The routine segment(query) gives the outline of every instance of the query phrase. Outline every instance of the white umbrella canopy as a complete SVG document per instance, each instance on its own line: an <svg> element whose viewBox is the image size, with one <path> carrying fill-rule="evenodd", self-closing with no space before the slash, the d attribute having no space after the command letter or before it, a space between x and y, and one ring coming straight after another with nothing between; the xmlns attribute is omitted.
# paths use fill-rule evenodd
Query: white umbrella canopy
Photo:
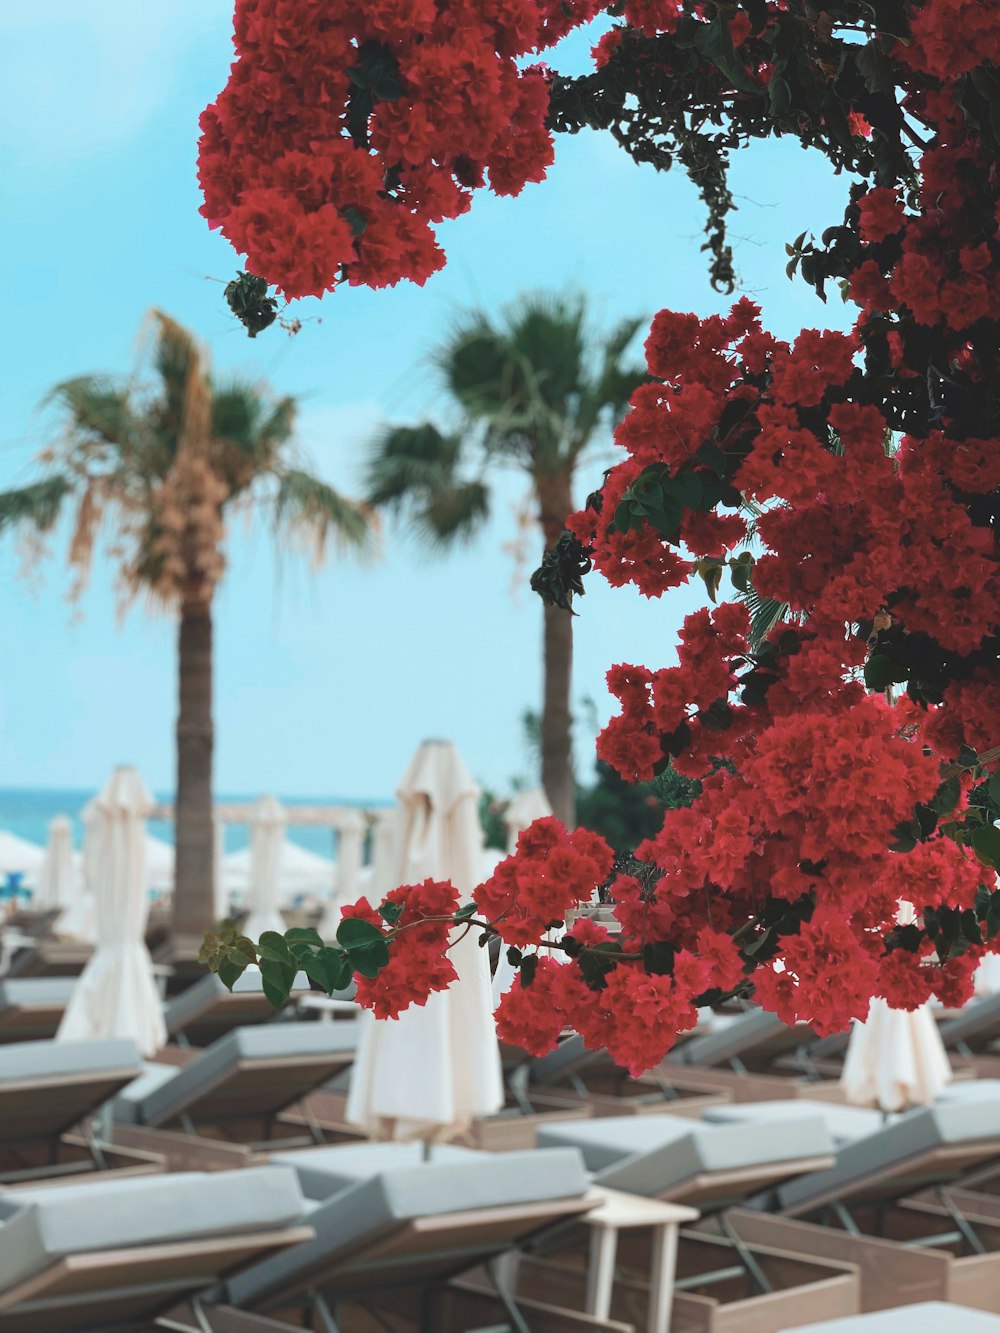
<svg viewBox="0 0 1000 1333"><path fill-rule="evenodd" d="M278 909L281 893L280 880L282 868L286 819L280 803L274 797L263 797L255 803L250 812L250 875L247 899L249 914L242 928L242 933L255 940L266 931L284 932L285 925Z"/></svg>
<svg viewBox="0 0 1000 1333"><path fill-rule="evenodd" d="M871 999L868 1017L864 1023L855 1023L850 1036L841 1079L847 1101L857 1105L877 1106L887 1112L899 1111L909 1106L932 1104L952 1079L952 1070L931 1008L926 1003L913 1011L894 1010L882 998Z"/></svg>
<svg viewBox="0 0 1000 1333"><path fill-rule="evenodd" d="M154 802L137 772L131 767L117 767L105 788L92 802L89 824L97 827L91 841L91 865L88 870L96 904L96 948L74 989L57 1034L57 1040L131 1038L142 1053L150 1056L166 1042L166 1031L151 959L143 939L147 914L145 821Z"/></svg>
<svg viewBox="0 0 1000 1333"><path fill-rule="evenodd" d="M66 815L57 815L49 822L48 839L43 861L37 874L33 904L41 911L67 908L81 888L79 868L73 854L71 821Z"/></svg>
<svg viewBox="0 0 1000 1333"><path fill-rule="evenodd" d="M69 904L58 919L55 929L59 935L93 944L97 938L97 925L95 888L101 865L101 840L104 824L96 797L86 804L81 814L84 829L82 853L80 857L80 872L76 877L74 890Z"/></svg>
<svg viewBox="0 0 1000 1333"><path fill-rule="evenodd" d="M504 1099L502 1073L492 1009L487 951L478 947L474 932L464 933L450 952L459 978L445 991L432 994L424 1006L411 1006L395 1020L378 1020L364 1013L347 1106L347 1119L375 1136L401 1138L444 1139L462 1133L473 1119L499 1111ZM453 745L433 740L420 746L399 787L399 830L394 885L419 883L427 878L450 879L463 897L479 883L484 840L477 813L478 790Z"/></svg>
<svg viewBox="0 0 1000 1333"><path fill-rule="evenodd" d="M1000 992L1000 953L989 953L983 957L977 967L974 977L974 993L976 998L985 998Z"/></svg>
<svg viewBox="0 0 1000 1333"><path fill-rule="evenodd" d="M332 860L302 847L284 838L279 847L278 904L290 906L297 895L329 896L335 880L335 864ZM237 901L248 905L253 871L253 848L249 847L223 855L221 859L222 881L228 895Z"/></svg>
<svg viewBox="0 0 1000 1333"><path fill-rule="evenodd" d="M0 880L5 880L9 876L15 875L23 877L25 883L34 882L43 864L46 854L45 848L6 830L0 830Z"/></svg>
<svg viewBox="0 0 1000 1333"><path fill-rule="evenodd" d="M397 806L378 811L372 831L372 860L366 894L372 902L379 901L400 882L396 877L398 866L398 845L401 828L401 813Z"/></svg>
<svg viewBox="0 0 1000 1333"><path fill-rule="evenodd" d="M323 938L333 938L341 919L342 905L355 902L361 892L361 880L366 822L360 811L348 810L341 815L337 828L338 837L335 882L333 893L329 896L319 930Z"/></svg>

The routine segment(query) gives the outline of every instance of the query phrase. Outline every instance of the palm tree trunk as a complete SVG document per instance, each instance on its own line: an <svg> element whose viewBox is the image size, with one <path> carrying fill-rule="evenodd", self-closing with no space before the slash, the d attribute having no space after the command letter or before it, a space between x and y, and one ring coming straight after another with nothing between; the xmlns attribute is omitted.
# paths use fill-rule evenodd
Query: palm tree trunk
<svg viewBox="0 0 1000 1333"><path fill-rule="evenodd" d="M573 642L573 622L571 612L546 604L544 611L543 668L543 703L540 728L542 783L554 814L569 828L575 827L575 780L573 771L571 693ZM535 478L546 552L554 547L564 529L566 519L572 510L572 475L569 471Z"/></svg>
<svg viewBox="0 0 1000 1333"><path fill-rule="evenodd" d="M175 843L176 849L173 927L175 942L195 943L215 923L214 895L215 849L213 806L213 715L212 610L210 597L183 602L181 610L178 645L179 703L176 731L177 771L175 807Z"/></svg>

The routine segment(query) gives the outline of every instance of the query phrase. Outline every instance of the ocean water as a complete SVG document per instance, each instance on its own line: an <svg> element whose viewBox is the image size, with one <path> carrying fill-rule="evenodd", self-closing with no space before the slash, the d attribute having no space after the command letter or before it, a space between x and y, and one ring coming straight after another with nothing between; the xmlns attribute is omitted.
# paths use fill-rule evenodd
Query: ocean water
<svg viewBox="0 0 1000 1333"><path fill-rule="evenodd" d="M82 846L83 828L80 812L95 793L90 790L0 788L0 828L40 845L47 843L49 821L57 815L67 815L73 823L74 846ZM327 857L334 856L334 834L329 828L292 825L287 830L288 840L308 850ZM290 797L278 796L283 805L355 805L369 808L387 803L383 801L358 801L345 798ZM226 852L239 850L248 845L249 833L246 826L227 824L225 828L225 848ZM149 821L148 831L163 841L173 844L173 822ZM229 802L253 802L257 795L219 794L217 800ZM154 792L155 799L166 802L172 799L172 793Z"/></svg>

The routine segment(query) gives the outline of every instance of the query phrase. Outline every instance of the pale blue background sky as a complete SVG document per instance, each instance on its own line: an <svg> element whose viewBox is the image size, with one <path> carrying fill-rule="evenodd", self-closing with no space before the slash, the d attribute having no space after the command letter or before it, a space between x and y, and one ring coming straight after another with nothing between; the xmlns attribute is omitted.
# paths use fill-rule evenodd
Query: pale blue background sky
<svg viewBox="0 0 1000 1333"><path fill-rule="evenodd" d="M357 488L364 441L380 420L405 420L439 405L425 358L457 310L477 302L492 310L523 289L583 287L604 321L669 306L706 313L729 305L710 290L701 244L702 208L680 169L665 176L634 166L608 139L588 134L557 140L557 161L548 181L509 201L481 193L469 215L441 229L450 263L426 285L375 293L347 289L295 313L322 316L291 339L277 328L251 343L225 309L221 286L239 267L233 252L198 216L195 161L198 114L225 82L230 55L230 0L172 0L166 5L13 0L0 11L0 238L4 255L0 487L31 480L33 456L55 427L37 405L53 382L82 372L133 368L143 313L160 305L210 342L218 369L239 368L303 399L301 438L319 472L344 489ZM465 554L432 560L390 527L374 568L330 564L314 579L294 559L277 566L263 531L232 533L230 573L217 601L217 785L221 791L388 797L418 740L431 734L454 738L479 779L500 786L526 766L519 716L540 695L540 607L525 582L536 561L533 538L520 570L510 552L524 489L510 478L489 531ZM136 609L119 625L107 567L100 564L78 614L65 602L64 533L38 579L22 581L14 542L0 545L0 786L96 786L116 761L129 760L160 790L172 786L173 626ZM787 337L804 325L847 325L852 311L836 302L824 309L804 285L784 279L784 241L840 219L849 183L793 144L751 147L732 173L741 208L733 223L742 288L762 303L769 327ZM594 698L602 721L612 712L603 674L612 661L670 662L677 627L699 597L685 590L655 603L592 581L577 624L576 694ZM590 40L578 40L549 63L580 67ZM606 450L580 484L579 501L610 457ZM591 738L580 735L580 758L589 769Z"/></svg>

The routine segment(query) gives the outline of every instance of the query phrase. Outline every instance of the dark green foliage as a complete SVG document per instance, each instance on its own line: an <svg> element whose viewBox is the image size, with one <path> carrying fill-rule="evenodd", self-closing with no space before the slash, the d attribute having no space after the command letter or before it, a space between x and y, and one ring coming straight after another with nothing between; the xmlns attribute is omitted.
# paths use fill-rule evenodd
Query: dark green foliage
<svg viewBox="0 0 1000 1333"><path fill-rule="evenodd" d="M682 776L669 764L657 778L649 782L634 784L626 782L607 763L597 760L595 780L590 786L577 786L577 816L580 824L604 837L617 853L630 851L645 839L653 836L662 826L664 812L668 809L691 805L701 789L699 781Z"/></svg>
<svg viewBox="0 0 1000 1333"><path fill-rule="evenodd" d="M583 578L593 568L589 552L569 531L564 531L553 548L544 554L541 564L533 573L530 580L530 588L541 597L543 603L559 607L572 613L572 601L574 596L582 596L585 592Z"/></svg>
<svg viewBox="0 0 1000 1333"><path fill-rule="evenodd" d="M249 337L253 338L273 323L277 317L277 300L268 294L268 283L263 279L246 271L242 271L225 286L224 296L232 312L247 330Z"/></svg>

